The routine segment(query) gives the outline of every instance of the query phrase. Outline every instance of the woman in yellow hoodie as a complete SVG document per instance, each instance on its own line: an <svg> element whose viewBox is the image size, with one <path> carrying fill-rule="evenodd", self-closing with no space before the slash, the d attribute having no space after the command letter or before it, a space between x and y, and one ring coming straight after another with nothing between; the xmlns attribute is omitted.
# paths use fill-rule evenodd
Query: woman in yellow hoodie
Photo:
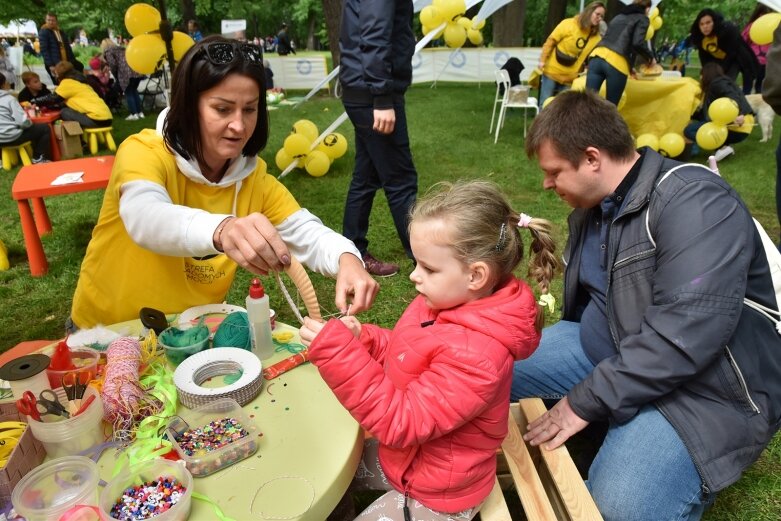
<svg viewBox="0 0 781 521"><path fill-rule="evenodd" d="M32 98L31 103L41 106L56 106L64 104L61 110L61 119L65 121L77 121L84 128L98 128L111 126L113 117L110 109L103 100L86 81L83 75L74 69L73 65L65 60L55 64L54 71L59 83L53 93L42 97Z"/></svg>
<svg viewBox="0 0 781 521"><path fill-rule="evenodd" d="M606 9L603 2L597 1L589 3L581 13L571 18L561 21L548 37L543 46L539 65L542 70L540 85L539 105L541 109L546 99L569 87L577 77L587 57L600 40L599 26L605 15Z"/></svg>

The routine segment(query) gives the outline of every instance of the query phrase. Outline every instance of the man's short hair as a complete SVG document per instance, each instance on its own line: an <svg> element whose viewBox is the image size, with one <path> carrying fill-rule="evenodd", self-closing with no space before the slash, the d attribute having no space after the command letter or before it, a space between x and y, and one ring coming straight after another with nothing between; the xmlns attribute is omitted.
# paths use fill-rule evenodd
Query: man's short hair
<svg viewBox="0 0 781 521"><path fill-rule="evenodd" d="M22 82L26 85L28 85L29 81L33 79L40 79L40 77L37 73L30 71L24 71L21 75Z"/></svg>
<svg viewBox="0 0 781 521"><path fill-rule="evenodd" d="M544 143L549 142L558 155L577 167L582 160L588 147L595 147L612 159L618 161L629 161L635 152L635 143L628 126L614 105L591 91L575 91L571 90L559 94L536 116L525 141L525 150L529 158L535 157Z"/></svg>

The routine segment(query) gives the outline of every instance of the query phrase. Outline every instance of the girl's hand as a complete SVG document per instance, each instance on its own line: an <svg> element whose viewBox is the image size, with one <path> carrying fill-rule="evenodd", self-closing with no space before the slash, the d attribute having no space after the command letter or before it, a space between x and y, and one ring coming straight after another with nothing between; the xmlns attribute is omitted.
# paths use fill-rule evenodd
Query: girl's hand
<svg viewBox="0 0 781 521"><path fill-rule="evenodd" d="M360 338L361 330L362 327L360 322L353 316L344 316L339 319L353 334L356 338Z"/></svg>
<svg viewBox="0 0 781 521"><path fill-rule="evenodd" d="M323 328L325 324L314 320L308 317L304 317L304 323L299 330L299 332L302 344L309 347L319 333Z"/></svg>
<svg viewBox="0 0 781 521"><path fill-rule="evenodd" d="M739 127L743 125L745 120L745 119L744 115L738 115L736 119L734 120L734 124Z"/></svg>
<svg viewBox="0 0 781 521"><path fill-rule="evenodd" d="M280 236L275 226L263 215L257 212L244 217L229 217L218 226L214 233L213 241L216 248L223 252L240 266L255 274L265 275L272 271L282 271L285 266L290 264L290 253L286 245Z"/></svg>

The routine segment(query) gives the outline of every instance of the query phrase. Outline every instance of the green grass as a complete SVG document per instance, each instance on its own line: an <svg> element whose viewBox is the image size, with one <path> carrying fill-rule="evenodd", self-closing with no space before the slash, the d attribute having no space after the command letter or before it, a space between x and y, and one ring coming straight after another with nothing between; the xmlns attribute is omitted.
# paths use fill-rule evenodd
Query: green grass
<svg viewBox="0 0 781 521"><path fill-rule="evenodd" d="M567 207L553 194L541 190L541 175L535 163L524 157L521 111L510 111L497 145L488 131L494 88L492 83L466 85L441 83L436 87L415 84L407 96L410 137L422 192L436 181L464 178L490 178L504 188L518 211L550 219L555 225L560 245L565 240ZM46 199L54 231L42 239L51 269L43 278L30 277L16 205L9 194L16 170L0 173L0 191L7 196L0 198L0 236L9 249L11 269L0 273L0 304L4 313L0 327L0 352L24 340L61 338L82 258L101 206L101 190ZM714 508L704 516L707 521L746 520L776 521L781 518L781 439L779 435L741 481L720 494ZM776 125L776 134L770 143L759 143L759 130L736 147L737 154L722 163L722 174L734 185L772 237L780 236L774 197L775 151L780 125ZM362 320L391 327L415 292L407 277L411 269L396 236L384 196L380 192L372 215L369 236L371 251L380 258L402 263L402 274L381 281L381 291L373 309L362 315ZM333 164L328 175L316 179L297 169L283 180L299 201L332 227L340 231L344 201L351 175L353 150ZM278 174L273 158L295 121L306 117L323 129L343 111L340 102L329 98L317 98L296 109L282 107L270 112L271 138L262 156ZM152 115L138 122L125 122L124 114L115 120L114 135L119 143L129 135L155 123ZM335 312L332 281L312 275L324 314ZM296 323L270 276L266 278L273 305L282 321ZM226 302L242 306L251 275L240 271ZM352 128L348 122L339 129L353 143Z"/></svg>

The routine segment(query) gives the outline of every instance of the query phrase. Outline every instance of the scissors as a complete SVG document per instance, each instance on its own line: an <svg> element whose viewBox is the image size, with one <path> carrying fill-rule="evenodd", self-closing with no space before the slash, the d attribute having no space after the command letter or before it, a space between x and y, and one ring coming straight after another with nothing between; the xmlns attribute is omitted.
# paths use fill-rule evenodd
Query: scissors
<svg viewBox="0 0 781 521"><path fill-rule="evenodd" d="M91 375L89 371L83 371L79 372L75 371L69 371L63 376L61 382L69 402L74 404L74 410L76 410L80 407L80 403L85 393L88 384L91 379Z"/></svg>
<svg viewBox="0 0 781 521"><path fill-rule="evenodd" d="M38 397L37 404L45 409L47 414L53 414L62 416L66 418L70 418L70 414L68 411L59 401L58 397L55 392L49 389L41 391Z"/></svg>
<svg viewBox="0 0 781 521"><path fill-rule="evenodd" d="M34 395L31 391L25 391L20 399L16 401L16 406L19 412L34 419L34 420L41 421L40 413L37 408L37 401Z"/></svg>

